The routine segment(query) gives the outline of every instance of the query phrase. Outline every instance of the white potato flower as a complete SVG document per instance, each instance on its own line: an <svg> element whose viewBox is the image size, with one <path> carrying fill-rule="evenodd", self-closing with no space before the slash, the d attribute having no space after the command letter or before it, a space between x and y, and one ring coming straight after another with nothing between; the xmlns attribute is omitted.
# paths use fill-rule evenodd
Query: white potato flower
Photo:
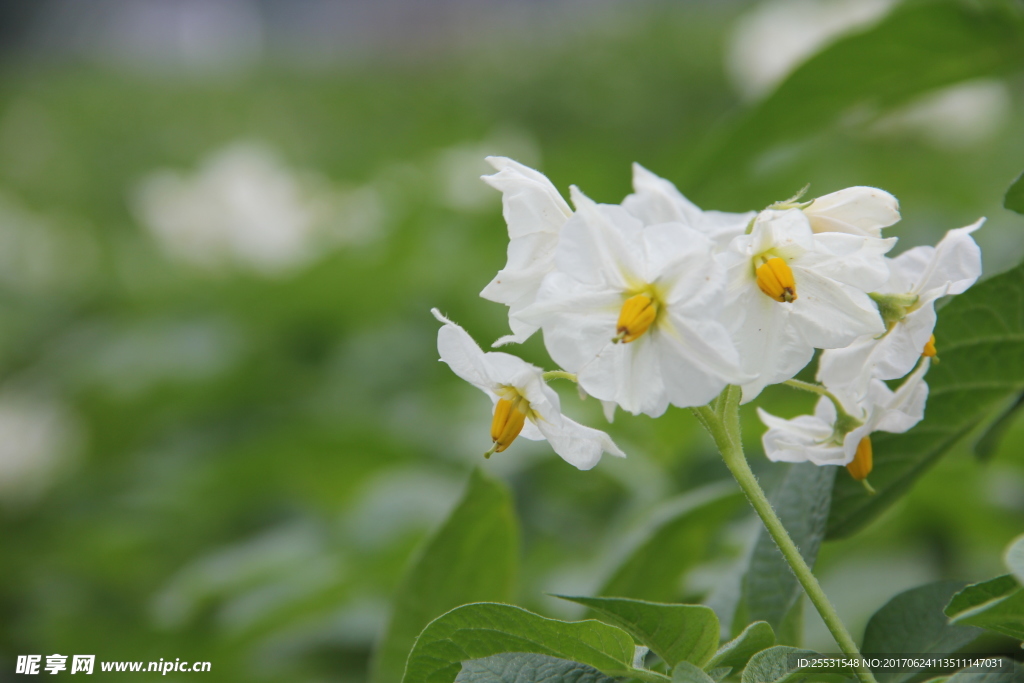
<svg viewBox="0 0 1024 683"><path fill-rule="evenodd" d="M894 379L907 375L922 354L934 356L936 352L932 333L936 322L935 301L944 296L962 293L976 282L981 273L981 256L979 247L970 235L984 223L982 219L966 227L952 230L934 247L922 246L910 249L893 259L888 259L891 273L887 282L872 297L877 301L887 328L882 335L866 334L847 347L825 351L820 358L818 378L828 386L848 386L853 393L863 393L871 377L885 380Z"/></svg>
<svg viewBox="0 0 1024 683"><path fill-rule="evenodd" d="M633 163L633 181L634 193L627 196L622 203L622 207L648 225L673 222L678 222L696 229L711 239L717 249L725 248L734 237L743 234L757 212L733 213L714 211L703 211L681 194L671 182L657 176L638 164Z"/></svg>
<svg viewBox="0 0 1024 683"><path fill-rule="evenodd" d="M551 182L541 173L508 158L491 156L486 159L498 172L481 178L502 193L503 211L510 239L507 251L507 264L480 293L483 298L509 306L511 334L498 340L495 346L512 342L523 343L539 328L514 316L523 308L534 302L543 278L552 270L555 250L561 228L572 215L572 211Z"/></svg>
<svg viewBox="0 0 1024 683"><path fill-rule="evenodd" d="M855 186L824 195L813 200L802 209L815 233L836 232L880 238L882 229L891 226L900 220L899 205L895 197L888 192L872 187Z"/></svg>
<svg viewBox="0 0 1024 683"><path fill-rule="evenodd" d="M878 431L897 433L906 432L923 418L929 388L923 379L929 365L929 359L924 359L914 373L894 392L878 379L871 379L867 393L859 399L840 390L831 391L843 406L844 415L840 415L831 399L823 395L817 402L814 415L806 415L787 420L772 415L758 407L759 417L769 429L761 438L767 456L771 461L792 462L812 462L818 465L840 465L851 466L851 475L860 480L864 479L872 468L871 433Z"/></svg>
<svg viewBox="0 0 1024 683"><path fill-rule="evenodd" d="M727 384L752 380L737 369L739 359L725 326L718 321L723 299L723 269L712 256L713 245L708 237L683 223L672 222L649 225L620 206L596 204L574 187L571 191L576 213L562 229L555 260L555 270L545 278L536 303L519 314L528 322L542 325L546 347L554 360L576 376L583 391L603 401L612 401L633 414L661 415L670 403L682 407L703 405L719 394Z"/></svg>
<svg viewBox="0 0 1024 683"><path fill-rule="evenodd" d="M626 457L606 433L579 424L561 413L559 396L544 382L542 370L514 356L500 352L484 352L463 328L446 318L436 309L432 309L433 315L443 324L438 333L438 349L441 361L446 362L458 376L485 392L495 404L491 430L493 448L487 453L502 452L520 435L529 440L547 440L555 452L572 465L582 470L591 469L597 464L604 452L621 457Z"/></svg>
<svg viewBox="0 0 1024 683"><path fill-rule="evenodd" d="M885 329L876 306L867 293L880 287L889 277L884 255L897 241L833 232L814 234L805 213L796 207L781 210L769 209L758 214L750 233L734 238L727 250L718 256L727 269L726 315L734 342L740 354L743 372L757 377L743 385L743 402L751 401L766 386L790 379L811 360L814 348L840 348L865 334L881 334Z"/></svg>

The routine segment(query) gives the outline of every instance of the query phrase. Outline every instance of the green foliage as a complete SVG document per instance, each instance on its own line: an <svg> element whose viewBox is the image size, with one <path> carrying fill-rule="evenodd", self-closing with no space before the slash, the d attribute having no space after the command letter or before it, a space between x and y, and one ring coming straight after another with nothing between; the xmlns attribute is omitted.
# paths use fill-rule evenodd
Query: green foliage
<svg viewBox="0 0 1024 683"><path fill-rule="evenodd" d="M1006 565L1019 582L1024 583L1024 536L1020 536L1013 541L1007 548L1004 555L1004 561Z"/></svg>
<svg viewBox="0 0 1024 683"><path fill-rule="evenodd" d="M935 332L941 363L934 365L928 372L929 396L924 420L906 434L878 433L872 436L875 464L870 480L879 495L868 497L860 484L848 477L836 478L828 530L829 538L846 536L861 528L893 503L940 457L961 438L982 422L996 406L1005 404L1024 390L1024 345L1021 341L1024 330L1024 264L1015 268L976 285L941 309Z"/></svg>
<svg viewBox="0 0 1024 683"><path fill-rule="evenodd" d="M621 627L656 654L671 667L683 661L689 662L699 667L704 665L715 654L719 638L719 620L712 609L698 605L666 604L620 598L600 598L557 596L590 607L602 621Z"/></svg>
<svg viewBox="0 0 1024 683"><path fill-rule="evenodd" d="M387 683L400 681L406 657L416 637L431 620L458 605L484 600L510 600L513 593L518 564L518 529L510 495L504 486L475 470L471 476L462 499L410 569L399 588L393 601L391 621L377 651L372 679L373 683Z"/></svg>
<svg viewBox="0 0 1024 683"><path fill-rule="evenodd" d="M998 418L987 427L984 433L976 441L973 447L975 455L982 461L987 461L993 456L1015 423L1024 408L1024 392L1012 402Z"/></svg>
<svg viewBox="0 0 1024 683"><path fill-rule="evenodd" d="M732 481L705 487L685 494L665 504L652 515L648 528L637 533L638 541L599 591L600 595L626 597L653 601L668 602L678 599L678 581L685 572L704 559L721 526L740 511L744 503L743 496ZM673 557L672 563L664 561L665 557Z"/></svg>
<svg viewBox="0 0 1024 683"><path fill-rule="evenodd" d="M865 630L862 651L874 654L903 654L954 653L974 642L982 633L980 628L949 624L943 610L953 596L964 586L963 582L944 581L930 584L906 591L894 597L872 616ZM919 670L883 670L874 672L880 683L901 683L914 677Z"/></svg>
<svg viewBox="0 0 1024 683"><path fill-rule="evenodd" d="M840 672L828 673L809 667L804 668L791 664L791 657L796 656L816 656L817 652L786 646L774 646L758 653L753 656L744 670L741 679L741 683L797 683L801 681L844 681L851 677Z"/></svg>
<svg viewBox="0 0 1024 683"><path fill-rule="evenodd" d="M635 648L631 636L619 628L594 620L567 622L545 618L515 606L489 603L476 603L457 608L432 621L419 636L409 656L403 679L404 683L451 683L460 671L462 661L485 658L495 654L517 652L544 654L585 664L611 676L644 675L632 667ZM647 680L661 680L661 676L649 674Z"/></svg>
<svg viewBox="0 0 1024 683"><path fill-rule="evenodd" d="M813 566L826 529L836 468L815 466L811 462L789 465L785 477L770 497L773 507L809 566ZM738 623L744 624L752 620L764 621L771 625L776 633L780 633L787 617L792 612L803 590L771 537L762 527L742 581L741 601L737 609Z"/></svg>
<svg viewBox="0 0 1024 683"><path fill-rule="evenodd" d="M742 669L753 655L775 645L775 635L770 625L766 622L759 621L750 624L734 639L722 645L705 667L709 671L724 667L736 671Z"/></svg>
<svg viewBox="0 0 1024 683"><path fill-rule="evenodd" d="M836 41L798 68L774 92L709 141L701 153L695 156L684 190L698 191L708 183L733 183L759 154L781 144L803 139L836 122L854 109L862 115L876 114L930 90L964 80L1019 70L1024 59L1024 24L1019 12L1000 4L973 6L954 0L925 3L904 3L873 27Z"/></svg>
<svg viewBox="0 0 1024 683"><path fill-rule="evenodd" d="M684 661L676 665L672 671L672 679L673 683L714 683L715 679L710 676L703 670L696 665L688 661Z"/></svg>
<svg viewBox="0 0 1024 683"><path fill-rule="evenodd" d="M481 659L471 660L464 663L461 671L455 679L456 683L612 683L616 680L587 665L549 656L531 653L500 653Z"/></svg>
<svg viewBox="0 0 1024 683"><path fill-rule="evenodd" d="M1024 214L1024 172L1011 184L1004 197L1004 207L1019 213Z"/></svg>

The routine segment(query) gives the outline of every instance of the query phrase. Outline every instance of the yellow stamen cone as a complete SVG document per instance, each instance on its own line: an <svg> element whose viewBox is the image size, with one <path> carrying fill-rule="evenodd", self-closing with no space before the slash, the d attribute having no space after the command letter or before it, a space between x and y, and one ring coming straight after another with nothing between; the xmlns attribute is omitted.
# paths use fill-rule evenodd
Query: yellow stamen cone
<svg viewBox="0 0 1024 683"><path fill-rule="evenodd" d="M937 356L937 351L935 343L935 336L931 334L929 341L926 343L922 352L922 356L929 358L933 358Z"/></svg>
<svg viewBox="0 0 1024 683"><path fill-rule="evenodd" d="M790 303L797 299L795 280L791 269L786 261L779 257L771 257L757 267L756 272L757 283L762 292L776 301Z"/></svg>
<svg viewBox="0 0 1024 683"><path fill-rule="evenodd" d="M854 459L846 467L850 474L855 480L862 481L866 479L873 469L873 452L870 437L866 436L861 439L858 445Z"/></svg>
<svg viewBox="0 0 1024 683"><path fill-rule="evenodd" d="M612 341L627 343L634 341L643 335L650 327L656 319L658 310L657 305L650 296L643 294L638 294L624 301L617 324L617 335Z"/></svg>
<svg viewBox="0 0 1024 683"><path fill-rule="evenodd" d="M487 455L494 452L502 452L514 441L521 431L525 423L526 415L526 401L519 396L513 400L499 399L496 405L491 427L491 437L494 444L493 448Z"/></svg>

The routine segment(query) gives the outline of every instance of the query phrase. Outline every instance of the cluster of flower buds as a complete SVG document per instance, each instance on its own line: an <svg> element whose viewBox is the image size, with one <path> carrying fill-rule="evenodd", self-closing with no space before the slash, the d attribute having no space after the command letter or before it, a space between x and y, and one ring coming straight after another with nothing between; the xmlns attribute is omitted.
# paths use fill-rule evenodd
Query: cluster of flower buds
<svg viewBox="0 0 1024 683"><path fill-rule="evenodd" d="M759 212L733 213L700 210L669 182L634 164L632 193L619 205L597 204L572 186L569 205L544 175L507 158L489 157L497 172L482 179L500 191L510 239L507 263L480 295L509 307L510 334L493 344L521 343L540 329L550 356L563 370L547 373L508 354L482 351L464 330L434 311L444 325L439 334L440 357L460 376L489 393L495 404L491 453L503 451L516 436L548 439L556 452L581 470L594 466L603 452L624 455L604 433L579 425L561 414L557 394L544 383L550 378L570 376L578 382L581 393L601 400L610 419L617 406L633 414L662 415L669 405L692 407L707 404L729 384L742 387L744 403L754 399L766 385L787 382L822 394L814 415L785 420L760 412L768 430L762 441L771 460L848 466L853 477L864 479L871 468L871 431L903 432L921 420L928 391L923 377L934 354L935 300L967 289L980 276L980 252L971 235L982 223L950 231L936 247L916 247L891 260L886 255L897 241L880 233L900 219L897 200L889 193L870 187L853 187L803 202L802 193ZM817 385L792 380L812 359L815 349L822 349ZM894 393L884 381L908 377Z"/></svg>

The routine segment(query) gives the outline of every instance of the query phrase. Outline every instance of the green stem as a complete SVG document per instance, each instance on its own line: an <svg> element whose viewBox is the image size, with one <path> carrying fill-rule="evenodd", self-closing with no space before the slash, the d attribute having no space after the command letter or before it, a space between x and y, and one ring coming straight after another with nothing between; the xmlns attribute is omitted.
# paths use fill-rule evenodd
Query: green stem
<svg viewBox="0 0 1024 683"><path fill-rule="evenodd" d="M577 375L565 371L558 370L554 371L547 371L542 374L542 378L546 381L549 381L553 379L565 379L573 382L577 382Z"/></svg>
<svg viewBox="0 0 1024 683"><path fill-rule="evenodd" d="M852 658L861 658L856 644L771 505L748 464L743 452L740 433L739 412L740 388L730 385L711 405L693 409L694 414L711 435L720 451L727 466L781 551L785 559L828 628L842 651ZM877 683L867 667L860 665L853 669L862 683Z"/></svg>

